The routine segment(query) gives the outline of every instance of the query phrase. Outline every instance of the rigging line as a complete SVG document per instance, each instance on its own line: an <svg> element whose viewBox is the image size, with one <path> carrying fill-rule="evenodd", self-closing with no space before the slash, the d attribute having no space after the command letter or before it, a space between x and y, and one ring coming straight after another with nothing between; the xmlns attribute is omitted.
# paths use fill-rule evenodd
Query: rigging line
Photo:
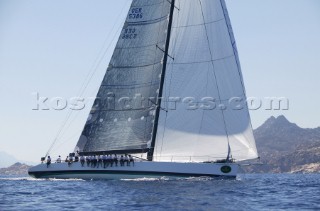
<svg viewBox="0 0 320 211"><path fill-rule="evenodd" d="M163 148L164 138L165 133L166 129L167 120L168 116L168 110L165 115L165 119L164 123L162 136L161 143L160 153L159 157L161 157ZM172 62L171 65L171 71L169 83L169 86L166 90L165 88L165 92L168 92L168 98L171 94L171 89L173 73L173 66L174 62ZM172 49L172 54L174 54L176 48L177 42L176 42L178 38L181 31L179 29L178 31L176 34L177 34L173 43L174 43ZM180 10L178 10L177 19L177 23L176 21L177 27L179 24ZM169 102L167 102L167 108L169 108ZM179 7L181 6L180 4L180 0L178 0ZM174 26L171 27L174 28ZM167 83L166 81L165 83Z"/></svg>
<svg viewBox="0 0 320 211"><path fill-rule="evenodd" d="M179 12L180 10L175 4L174 6ZM166 1L169 2L171 5L172 3L172 2L168 0Z"/></svg>
<svg viewBox="0 0 320 211"><path fill-rule="evenodd" d="M226 2L222 3L222 0L220 0L220 3L223 11L224 17L228 30L230 41L231 41L233 50L235 57L236 62L238 67L238 71L241 83L243 88L243 92L245 96L246 99L247 97L246 90L244 84L243 77L241 72L241 68L239 58L238 52L236 47L235 40L234 36L229 32L232 31L231 22L228 13L225 3ZM248 105L246 102L247 110L247 117L248 117L251 129L251 131L253 131L253 127L250 118L251 120L250 115L248 107ZM232 35L233 37L234 43L232 43ZM230 24L227 23L229 22ZM251 143L250 144L251 146Z"/></svg>
<svg viewBox="0 0 320 211"><path fill-rule="evenodd" d="M147 100L150 101L153 105L157 106L157 104L150 99ZM160 104L160 109L164 111L168 112L168 110L162 107L161 106Z"/></svg>
<svg viewBox="0 0 320 211"><path fill-rule="evenodd" d="M157 41L156 47L157 46L158 48L159 43L159 39L163 39L160 37L162 26L161 28L161 24L158 28ZM164 4L165 6L165 1L163 0L161 4L162 4L162 8L161 13L162 16L164 12L167 12L163 9L165 8ZM147 100L150 101L154 106L155 104L155 110L154 108L155 112L157 108L157 104L150 99ZM153 81L154 76L155 68L153 65L152 79ZM155 121L152 126L151 133L152 135L154 132L154 127ZM154 59L155 61L156 59L156 52L155 50ZM165 44L167 43L166 36L165 38ZM153 120L155 120L155 116L153 116ZM161 81L159 82L160 86L161 86ZM162 75L162 72L159 73ZM152 139L151 137L151 141L152 142ZM162 106L160 105L159 105L160 107ZM163 42L162 40L161 42ZM163 63L162 65L164 65ZM151 145L153 144L151 143ZM151 148L151 146L149 147ZM161 64L161 61L160 62Z"/></svg>
<svg viewBox="0 0 320 211"><path fill-rule="evenodd" d="M227 129L225 118L224 112L222 109L221 111L223 119L224 126L227 138L228 143L228 147L230 147L230 143L229 136ZM206 35L208 43L208 46L211 58L212 58L212 52L210 47L210 43L208 34L207 27L205 24L204 26L206 33ZM203 19L204 23L205 21L205 19L202 7L202 3L201 0L199 0L201 11ZM218 94L219 100L221 100L221 96L219 87L217 83L216 83L216 86ZM215 78L215 81L217 82L217 78L214 66L214 63L212 62L213 69L213 73ZM229 153L228 156L229 158Z"/></svg>
<svg viewBox="0 0 320 211"><path fill-rule="evenodd" d="M93 72L87 81L87 84L85 80L81 87L79 92L80 94L80 96L82 96L87 87L96 71L100 64L107 51L110 47L112 42L113 42L114 38L113 38L111 43L109 43L109 45L96 66L95 65L92 65L92 69L95 66L95 69L93 69ZM67 115L67 116L59 130L50 147L45 156L46 158L54 145L59 138L60 135L65 126L69 119L72 113L72 110L70 110ZM115 22L111 31L106 40L108 39L111 34L111 33L116 25L117 22ZM121 13L120 11L119 18L123 11L127 4L127 1L122 8ZM100 56L98 56L94 63L96 62L99 57ZM90 72L86 75L89 76L91 71L88 71ZM118 18L117 18L118 21L120 19ZM102 51L103 47L101 50ZM85 83L85 87L84 85ZM118 33L118 30L117 31Z"/></svg>
<svg viewBox="0 0 320 211"><path fill-rule="evenodd" d="M164 53L166 52L157 45L155 46ZM171 58L173 61L174 59L174 57L173 57L168 54L167 56Z"/></svg>
<svg viewBox="0 0 320 211"><path fill-rule="evenodd" d="M62 125L59 130L55 138L54 139L54 140L50 146L49 149L46 154L45 157L47 157L55 144L58 139L58 138L61 133L63 129L63 128L70 117L70 116L72 112L71 110L70 110L67 115L66 119L64 120Z"/></svg>
<svg viewBox="0 0 320 211"><path fill-rule="evenodd" d="M157 41L156 48L159 48L161 51L162 49L158 47L159 43L159 39L161 39L160 35L161 33L161 26L159 26L158 29ZM161 15L165 12L164 7L165 3L166 2L162 1L162 8ZM153 102L149 99L151 103L152 103L157 106L155 102ZM155 60L156 58L156 50L155 52ZM165 56L165 52L162 51L164 54ZM165 42L166 44L166 40L165 38ZM170 4L172 3L170 2L169 2ZM162 63L162 61L159 62ZM153 69L154 71L154 66ZM153 72L152 75L153 77Z"/></svg>
<svg viewBox="0 0 320 211"><path fill-rule="evenodd" d="M232 43L232 48L235 58L237 64L237 68L239 76L243 89L244 95L246 95L245 90L243 79L242 75L240 71L241 69L240 64L237 58L238 53L236 51L235 43L235 38L232 39L231 31L232 31L231 25L229 24L230 22L230 20L227 13L227 9L224 6L222 2L222 0L220 0L220 4L223 12L225 22L228 30L228 34L230 39L231 45Z"/></svg>
<svg viewBox="0 0 320 211"><path fill-rule="evenodd" d="M86 89L93 77L101 63L109 49L114 41L115 38L121 28L121 26L119 26L111 41L105 50L103 52L104 47L101 48L101 49L98 55L102 55L100 54L103 53L102 56L98 56L95 61L89 72L86 77L87 81L85 84L83 84L79 92L79 97L82 97ZM107 43L107 41L111 35L113 33L111 33L114 29L118 22L116 21L113 26L110 32L104 42L103 46ZM127 1L122 8L117 18L118 21L119 19L127 5ZM79 113L78 111L77 116ZM70 122L69 126L71 124ZM97 62L98 60L98 64ZM90 73L91 71L91 75ZM88 76L89 78L87 78ZM89 76L90 74L90 77Z"/></svg>
<svg viewBox="0 0 320 211"><path fill-rule="evenodd" d="M116 26L118 22L116 21L112 27L111 31L110 32L104 42L101 49L100 50L97 57L94 62L87 75L85 80L80 89L78 95L80 97L82 97L88 85L92 79L97 70L101 63L106 53L109 49L111 46L111 44L114 40L116 33L117 35L119 31L119 27L118 29L113 37L112 41L109 44L107 48L106 50L105 48L104 54L103 51L104 47ZM74 118L70 121L69 125L65 128L64 127L64 132L60 135L63 136L67 130L68 129L79 114L81 112L77 112ZM127 5L127 3L125 3L120 12L117 18L118 21L119 19ZM103 53L103 55L102 56L98 56L102 54L100 53ZM100 61L99 59L100 57ZM91 76L90 74L91 72Z"/></svg>
<svg viewBox="0 0 320 211"><path fill-rule="evenodd" d="M201 26L207 24L207 25L210 24L222 21L223 20L225 19L223 18L216 20L202 23L200 24L194 24L181 26L175 27L172 28L184 28L196 26Z"/></svg>
<svg viewBox="0 0 320 211"><path fill-rule="evenodd" d="M165 75L167 66L167 55L169 50L170 42L170 38L172 27L172 26L174 11L175 0L172 0L171 2L169 16L167 31L167 36L165 48L165 52L163 62L163 67L161 73L161 79L158 97L157 100L158 107L156 107L156 114L154 119L154 123L152 133L151 146L148 153L148 160L152 162L153 158L155 144L157 133L158 125L160 110L161 103L161 99L163 92L164 83L165 79Z"/></svg>
<svg viewBox="0 0 320 211"><path fill-rule="evenodd" d="M90 82L97 70L105 56L112 44L114 40L117 36L118 33L121 29L122 27L120 26L117 31L117 33L114 34L114 36L109 44L107 48L104 52L94 70L94 71L89 78L88 82L87 83L84 88L84 89L81 94L81 96L83 95L86 89Z"/></svg>
<svg viewBox="0 0 320 211"><path fill-rule="evenodd" d="M127 49L133 49L142 48L146 48L151 47L159 43L159 42L163 42L164 44L165 40L162 41L157 41L157 43L154 43L142 46L143 45L139 46L127 47L117 47L114 49L120 49L118 50Z"/></svg>
<svg viewBox="0 0 320 211"><path fill-rule="evenodd" d="M161 25L159 25L158 28L157 41L156 45L158 48L159 43L159 39L161 39L160 35L161 33ZM164 11L164 7L165 9L164 4L165 6L164 1L162 1L161 5L162 9L161 7L162 11L161 9L161 15L163 15ZM154 63L158 62L156 60L156 56L157 52L155 50L154 53ZM152 79L153 81L154 75L154 71L155 67L153 65ZM157 104L151 101L151 103L155 104L155 105ZM161 60L160 63L161 65Z"/></svg>
<svg viewBox="0 0 320 211"><path fill-rule="evenodd" d="M104 50L104 47L112 34L115 28L118 23L118 21L115 21L115 22L112 27L112 28L108 34L102 45L102 46L97 56L88 73L85 78L86 78L79 91L79 96L83 94L83 93L86 88L85 84L88 84L90 81L92 77L88 77L93 74L95 74L94 73L99 65L100 65L102 59L103 59L106 52L110 47L111 43L113 42L114 38L112 40L109 44L106 50ZM118 15L116 20L120 20L120 18L126 7L128 3L127 1L123 6L119 14ZM119 31L119 28L118 28L115 34ZM104 54L101 56L102 52Z"/></svg>
<svg viewBox="0 0 320 211"><path fill-rule="evenodd" d="M200 64L209 63L217 61L224 60L234 57L235 57L235 55L232 55L223 57L220 58L207 60L201 61L185 62L178 62L174 63L176 65L180 65L191 64L189 65L194 64Z"/></svg>
<svg viewBox="0 0 320 211"><path fill-rule="evenodd" d="M79 97L82 97L84 93L86 90L86 89L93 77L101 63L105 55L109 49L111 45L111 44L114 40L113 38L111 42L109 45L102 56L99 62L96 66L94 70L88 80L85 86L84 87L84 88L80 93ZM67 128L69 128L71 126L72 122L69 123ZM61 136L68 130L64 129L64 131ZM68 121L71 115L71 114L68 117L67 121ZM79 113L75 115L77 115L81 112L77 112ZM119 31L118 29L117 33ZM117 34L116 32L115 36ZM65 126L66 125L62 126L65 127ZM71 112L72 114L72 111L70 111Z"/></svg>
<svg viewBox="0 0 320 211"><path fill-rule="evenodd" d="M163 42L158 40L162 38L160 37L161 31L161 26L158 27L158 31L157 42L156 47L161 50L164 54L165 56L165 51L164 51L158 46L160 41L161 42ZM164 9L165 2L163 0L162 5L162 9L161 14L163 14L165 12ZM150 99L147 100L150 102L157 107L158 105ZM164 108L161 107L161 105L159 105L161 110L163 110L167 112L169 112L164 109ZM156 51L154 57L156 60ZM153 71L154 69L156 67L153 67ZM153 81L153 77L152 75L152 79ZM170 2L169 2L170 4L172 3ZM155 60L154 62L156 62ZM153 76L153 73L152 74ZM152 84L152 81L151 82ZM161 84L161 81L160 82Z"/></svg>
<svg viewBox="0 0 320 211"><path fill-rule="evenodd" d="M73 118L70 122L68 126L66 128L65 126L65 131L67 131L71 125L77 118L81 112L76 112ZM92 91L90 95L88 96L95 94L96 91L94 91L96 90ZM61 138L65 133L65 132L59 137ZM77 132L80 132L82 131L82 129L79 131Z"/></svg>
<svg viewBox="0 0 320 211"><path fill-rule="evenodd" d="M197 138L195 142L196 145L193 147L197 148L196 147L199 142L199 134L201 134L201 131L203 128L205 112L205 110L202 110L201 121L200 126L198 132ZM208 96L208 91L209 75L210 67L208 67L206 71L207 71L206 74L207 78L206 76L206 85L205 83L206 91L206 96ZM200 1L200 6L202 14L203 15L202 7ZM208 48L210 49L210 44L208 39ZM212 59L212 55L210 50L210 55L211 61ZM204 15L203 18L203 22L205 23ZM206 33L207 35L207 30Z"/></svg>
<svg viewBox="0 0 320 211"><path fill-rule="evenodd" d="M78 134L79 136L79 132L83 131L81 130L83 129L79 130L71 136L67 138L60 142L62 143L58 144L60 143L55 143L60 145L57 145L59 146L53 148L51 151L51 153L54 153L59 149L65 144L70 141L74 139L73 138L77 136Z"/></svg>

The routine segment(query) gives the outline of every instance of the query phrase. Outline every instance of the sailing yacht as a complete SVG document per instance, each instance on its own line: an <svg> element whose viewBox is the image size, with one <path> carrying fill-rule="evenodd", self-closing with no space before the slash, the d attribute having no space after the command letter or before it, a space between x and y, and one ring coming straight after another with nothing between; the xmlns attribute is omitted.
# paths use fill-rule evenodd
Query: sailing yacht
<svg viewBox="0 0 320 211"><path fill-rule="evenodd" d="M246 100L246 96L236 44L227 9L224 0L133 0L121 33L98 93L75 149L80 156L105 155L115 154L120 155L131 154L135 159L135 164L131 165L94 168L75 162L71 164L65 163L40 164L29 169L29 175L38 178L67 178L104 179L154 177L196 177L201 176L234 178L237 174L240 161L252 160L258 157Z"/></svg>

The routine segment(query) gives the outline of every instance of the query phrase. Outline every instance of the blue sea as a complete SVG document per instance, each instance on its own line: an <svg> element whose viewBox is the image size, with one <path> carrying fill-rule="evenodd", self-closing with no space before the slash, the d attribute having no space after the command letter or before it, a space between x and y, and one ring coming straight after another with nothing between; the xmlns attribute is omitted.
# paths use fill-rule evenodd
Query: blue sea
<svg viewBox="0 0 320 211"><path fill-rule="evenodd" d="M143 178L132 180L84 180L34 179L27 176L16 177L0 176L0 211L14 210L122 210L211 210L320 210L320 174L241 174L234 180L223 180L204 178L168 179L169 178L155 179L149 179Z"/></svg>

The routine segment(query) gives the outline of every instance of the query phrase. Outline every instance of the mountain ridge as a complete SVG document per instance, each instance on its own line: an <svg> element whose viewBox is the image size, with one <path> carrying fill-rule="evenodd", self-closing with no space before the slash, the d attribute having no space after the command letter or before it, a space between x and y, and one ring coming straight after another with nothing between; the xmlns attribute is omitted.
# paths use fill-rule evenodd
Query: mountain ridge
<svg viewBox="0 0 320 211"><path fill-rule="evenodd" d="M32 166L29 166L29 165L18 162L8 167L4 168L0 168L0 175L27 175L28 173L28 169Z"/></svg>
<svg viewBox="0 0 320 211"><path fill-rule="evenodd" d="M320 168L315 166L320 166L320 127L314 128L301 128L296 124L289 121L283 114L277 117L272 116L265 121L261 126L254 130L254 136L256 140L256 144L261 160L265 165L257 166L253 166L246 168L247 172L273 173L294 172L304 172L304 169L309 169L305 172L320 172ZM314 168L310 168L311 163Z"/></svg>

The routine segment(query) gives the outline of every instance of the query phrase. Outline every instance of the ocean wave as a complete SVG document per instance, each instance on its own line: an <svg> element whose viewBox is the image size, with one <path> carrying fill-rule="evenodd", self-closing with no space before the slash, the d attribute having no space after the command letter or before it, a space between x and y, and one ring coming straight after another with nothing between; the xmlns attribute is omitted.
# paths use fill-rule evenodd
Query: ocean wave
<svg viewBox="0 0 320 211"><path fill-rule="evenodd" d="M29 177L0 177L0 180L9 181L86 181L82 179L56 179L52 178L48 179L41 179Z"/></svg>
<svg viewBox="0 0 320 211"><path fill-rule="evenodd" d="M119 179L122 181L139 181L137 182L142 181L165 181L170 180L170 179L166 177L156 178L149 178L143 177L143 178L127 179Z"/></svg>

